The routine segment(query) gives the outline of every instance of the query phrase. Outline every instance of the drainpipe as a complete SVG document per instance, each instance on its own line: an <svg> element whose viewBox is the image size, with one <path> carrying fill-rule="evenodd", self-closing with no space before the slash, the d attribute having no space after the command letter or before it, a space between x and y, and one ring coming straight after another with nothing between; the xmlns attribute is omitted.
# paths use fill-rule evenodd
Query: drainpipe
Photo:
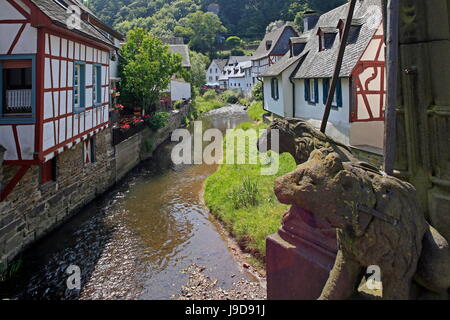
<svg viewBox="0 0 450 320"><path fill-rule="evenodd" d="M388 0L387 7L387 23L386 32L387 62L387 104L385 114L384 154L384 170L387 174L392 175L394 171L394 167L396 154L396 119L397 97L398 74L399 34L399 0Z"/></svg>
<svg viewBox="0 0 450 320"><path fill-rule="evenodd" d="M262 79L260 78L262 77L256 77L257 81L259 81L261 83L262 87L262 96L263 110L268 111L266 112L270 113L270 111L266 109L265 109L264 88L264 83Z"/></svg>
<svg viewBox="0 0 450 320"><path fill-rule="evenodd" d="M293 107L293 118L296 118L295 108L296 102L296 98L295 83L293 80L300 67L302 64L304 58L302 58L296 63L298 63L289 77L289 81L291 82L292 86L293 104L292 109Z"/></svg>

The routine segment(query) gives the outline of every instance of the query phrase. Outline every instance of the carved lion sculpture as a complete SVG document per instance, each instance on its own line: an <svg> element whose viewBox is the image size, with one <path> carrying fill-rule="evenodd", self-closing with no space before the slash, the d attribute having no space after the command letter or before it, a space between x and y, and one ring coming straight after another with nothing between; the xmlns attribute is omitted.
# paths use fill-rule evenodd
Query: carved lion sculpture
<svg viewBox="0 0 450 320"><path fill-rule="evenodd" d="M322 218L338 230L337 235L339 248L335 264L319 299L348 299L355 293L368 266L375 265L380 266L383 288L383 299L410 299L412 281L415 276L421 285L432 291L443 293L450 287L450 256L448 246L443 238L440 246L436 244L437 237L433 235L416 200L415 190L412 185L356 162L349 162L348 156L337 153L330 142L326 141L329 145L322 149L313 151L308 160L302 164L294 171L276 180L275 192L280 202L298 206ZM426 249L429 254L423 253L422 248Z"/></svg>

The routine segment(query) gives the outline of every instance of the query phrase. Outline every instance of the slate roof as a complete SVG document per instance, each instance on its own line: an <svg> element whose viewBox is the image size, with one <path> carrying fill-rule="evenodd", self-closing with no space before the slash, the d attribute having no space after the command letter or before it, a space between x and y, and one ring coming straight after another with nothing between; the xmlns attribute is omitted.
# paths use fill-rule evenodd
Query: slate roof
<svg viewBox="0 0 450 320"><path fill-rule="evenodd" d="M307 56L296 74L294 78L328 78L332 77L339 49L340 42L339 36L336 37L332 48L319 52L319 37L317 34L319 28L337 28L340 19L345 20L347 16L348 8L348 3L320 16L315 28L304 34L311 36L305 47L304 52L309 52ZM369 18L373 18L373 6L377 6L381 9L381 0L363 0L358 2L353 16L354 25L361 25L359 35L355 42L347 44L340 74L340 77L349 77L356 64L360 59L371 39L377 30L369 23L367 23Z"/></svg>
<svg viewBox="0 0 450 320"><path fill-rule="evenodd" d="M268 33L266 33L263 39L254 53L253 52L252 60L259 60L266 57L270 55L270 54L274 49L279 40L283 33L287 28L291 28L295 30L295 28L289 24L285 24L285 25L274 30ZM266 49L266 45L267 41L271 41L271 46L269 50Z"/></svg>
<svg viewBox="0 0 450 320"><path fill-rule="evenodd" d="M233 72L227 77L230 78L240 78L245 76L245 71L243 70L251 68L252 64L253 63L249 60L247 61L246 61L239 63L236 67L232 68ZM237 70L237 73L235 73L235 70Z"/></svg>
<svg viewBox="0 0 450 320"><path fill-rule="evenodd" d="M274 77L278 76L284 71L295 63L298 62L309 53L304 51L299 55L297 56L290 57L290 52L289 52L285 55L276 63L266 70L261 73L259 77Z"/></svg>
<svg viewBox="0 0 450 320"><path fill-rule="evenodd" d="M65 8L53 0L31 0L43 13L51 19L53 23L57 25L67 29L71 31L104 43L109 45L113 45L112 41L96 28L92 25L82 20L80 22L81 29L69 29L66 23L68 16ZM67 5L76 4L84 10L85 7L80 5L81 4L77 2L73 2L66 0Z"/></svg>
<svg viewBox="0 0 450 320"><path fill-rule="evenodd" d="M235 62L239 63L247 61L251 61L251 57L249 56L230 56L227 62L228 65L232 63L234 64Z"/></svg>
<svg viewBox="0 0 450 320"><path fill-rule="evenodd" d="M185 67L190 68L191 66L189 52L188 46L186 45L169 45L169 48L172 53L176 53L181 55L182 59L182 66Z"/></svg>
<svg viewBox="0 0 450 320"><path fill-rule="evenodd" d="M216 64L219 68L221 72L223 71L225 66L227 65L228 59L215 59L212 61L216 63Z"/></svg>

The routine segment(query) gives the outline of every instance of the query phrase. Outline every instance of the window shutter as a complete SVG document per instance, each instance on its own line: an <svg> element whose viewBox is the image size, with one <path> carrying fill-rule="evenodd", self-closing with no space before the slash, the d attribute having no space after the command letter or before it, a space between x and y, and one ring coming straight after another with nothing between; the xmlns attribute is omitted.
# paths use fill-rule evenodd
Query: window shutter
<svg viewBox="0 0 450 320"><path fill-rule="evenodd" d="M275 81L276 85L276 98L278 101L279 97L279 86L278 79Z"/></svg>
<svg viewBox="0 0 450 320"><path fill-rule="evenodd" d="M309 101L310 99L309 95L310 93L310 79L304 79L305 95L305 101Z"/></svg>
<svg viewBox="0 0 450 320"><path fill-rule="evenodd" d="M341 79L338 79L337 84L336 91L336 95L337 105L338 107L342 107L343 106L342 95L342 90Z"/></svg>
<svg viewBox="0 0 450 320"><path fill-rule="evenodd" d="M315 97L315 103L318 103L319 101L319 92L318 83L318 79L314 79L314 83Z"/></svg>
<svg viewBox="0 0 450 320"><path fill-rule="evenodd" d="M275 99L274 94L274 80L272 77L271 82L271 95L272 99Z"/></svg>
<svg viewBox="0 0 450 320"><path fill-rule="evenodd" d="M324 78L323 81L323 101L324 105L326 104L329 91L329 80L328 78Z"/></svg>

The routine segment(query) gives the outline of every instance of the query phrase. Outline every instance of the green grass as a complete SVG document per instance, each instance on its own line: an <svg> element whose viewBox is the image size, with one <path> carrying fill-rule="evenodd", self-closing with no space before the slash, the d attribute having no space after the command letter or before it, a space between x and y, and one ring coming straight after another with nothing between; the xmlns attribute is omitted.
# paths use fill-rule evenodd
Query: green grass
<svg viewBox="0 0 450 320"><path fill-rule="evenodd" d="M195 110L197 111L197 115L208 112L212 110L220 108L226 105L226 103L222 101L219 97L205 99L204 97L198 96L195 100L194 107L195 105Z"/></svg>
<svg viewBox="0 0 450 320"><path fill-rule="evenodd" d="M260 164L248 165L238 165L222 164L216 172L207 179L205 187L205 201L212 214L222 222L225 227L237 240L244 249L253 254L260 262L265 260L265 240L268 235L275 233L280 226L283 214L288 210L288 206L280 204L275 197L273 190L275 179L295 169L296 165L291 155L283 153L280 157L280 165L278 173L274 176L261 176L260 169L264 166ZM261 129L266 126L261 123L244 123L239 126L242 130L253 128ZM247 139L247 143L256 143L256 139ZM248 158L248 146L245 153Z"/></svg>

